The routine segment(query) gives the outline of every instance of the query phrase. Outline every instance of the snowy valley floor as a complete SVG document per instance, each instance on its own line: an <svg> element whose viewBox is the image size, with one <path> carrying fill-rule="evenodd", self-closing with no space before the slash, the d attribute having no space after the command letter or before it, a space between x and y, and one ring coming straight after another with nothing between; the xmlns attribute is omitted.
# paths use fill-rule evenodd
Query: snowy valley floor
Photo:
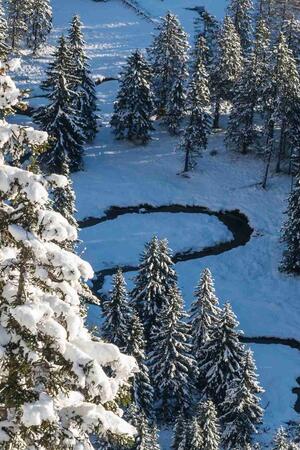
<svg viewBox="0 0 300 450"><path fill-rule="evenodd" d="M283 175L271 177L268 190L264 191L258 186L264 167L262 162L251 156L244 157L229 153L224 149L222 132L214 134L210 138L209 149L189 179L178 175L182 167L182 156L177 150L178 138L172 138L158 123L149 146L139 147L115 141L108 124L118 85L117 80L98 85L99 106L101 110L102 126L94 143L85 149L85 171L73 176L79 220L89 216L100 217L111 206L133 206L145 203L155 206L173 204L203 206L216 211L238 209L247 216L254 231L248 244L216 256L177 263L176 267L187 309L192 300L194 288L203 269L208 266L214 274L217 292L221 303L230 299L246 336L276 336L300 339L300 306L299 301L300 279L281 275L278 270L282 249L278 239L291 179ZM79 13L84 23L89 55L94 77L116 76L129 53L137 47L143 48L150 44L154 24L144 20L117 0L101 3L85 0L54 0L54 29L47 52L34 60L26 56L19 77L20 86L33 88L32 96L40 95L39 84L57 36L65 31L72 14ZM136 265L144 244L154 234L168 239L174 252L210 246L233 238L228 230L217 218L204 215L158 213L150 215L131 214L82 230L80 251L85 251L85 258L92 263L95 271L118 265ZM300 419L293 408L296 398L292 391L300 372L299 351L278 345L253 345L261 382L265 390L262 403L265 408L265 429L273 431L280 423ZM192 6L198 2L178 0L176 9L188 31L192 32L193 13L182 6ZM170 0L156 8L155 1L143 2L155 17L170 5ZM99 307L90 306L88 319L90 325L99 324L100 316ZM169 435L163 434L162 448L169 448ZM133 271L125 275L130 288L132 285ZM106 277L103 291L109 290L111 279ZM45 99L35 98L29 102L35 106ZM215 5L213 12L222 14L222 7L217 11ZM16 117L19 122L25 117Z"/></svg>

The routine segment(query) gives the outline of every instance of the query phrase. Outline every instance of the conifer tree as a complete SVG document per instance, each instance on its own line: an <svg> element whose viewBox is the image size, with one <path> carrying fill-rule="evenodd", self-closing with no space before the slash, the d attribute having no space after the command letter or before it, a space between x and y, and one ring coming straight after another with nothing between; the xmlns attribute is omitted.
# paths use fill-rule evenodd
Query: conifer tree
<svg viewBox="0 0 300 450"><path fill-rule="evenodd" d="M89 264L73 253L62 249L63 242L77 239L77 231L65 218L51 209L49 193L53 184L64 183L64 178L56 175L47 177L4 164L1 154L0 209L0 290L1 354L0 361L1 417L0 450L23 449L59 449L91 448L90 437L92 433L111 433L125 435L134 433L133 428L112 411L107 410L107 403L113 403L119 387L125 383L136 368L134 359L121 354L117 347L103 343L87 330L80 297L84 280L93 278L93 271ZM2 100L6 107L14 105L17 92L9 77L1 73L0 85L5 77L6 96ZM31 137L36 144L37 136L32 129ZM10 127L3 123L9 135Z"/></svg>
<svg viewBox="0 0 300 450"><path fill-rule="evenodd" d="M220 446L220 436L219 423L217 415L217 411L214 404L210 399L201 405L201 411L200 424L202 437L203 441L201 446L201 450L219 450Z"/></svg>
<svg viewBox="0 0 300 450"><path fill-rule="evenodd" d="M212 275L209 269L205 269L202 274L199 283L195 292L195 299L191 307L189 317L189 323L191 327L191 335L192 353L196 360L199 370L202 363L204 345L209 341L213 332L214 332L218 322L220 314L219 302L215 294L214 284Z"/></svg>
<svg viewBox="0 0 300 450"><path fill-rule="evenodd" d="M153 87L158 115L163 115L169 112L170 119L171 107L170 98L175 99L175 93L181 103L183 93L178 94L178 90L183 91L184 83L188 75L187 69L188 51L189 46L187 36L182 27L177 17L169 12L162 20L158 28L158 33L154 40L153 44L149 51L150 60L152 65L153 75Z"/></svg>
<svg viewBox="0 0 300 450"><path fill-rule="evenodd" d="M173 430L172 438L172 442L171 446L172 450L184 450L187 446L187 434L186 436L187 428L187 419L185 415L181 410L176 416L174 425Z"/></svg>
<svg viewBox="0 0 300 450"><path fill-rule="evenodd" d="M218 49L218 37L220 30L220 25L217 19L203 8L199 13L199 17L196 18L194 22L195 30L195 57L197 54L197 46L200 38L204 38L206 45L207 49L205 53L206 58L205 61L209 74L210 74L217 59Z"/></svg>
<svg viewBox="0 0 300 450"><path fill-rule="evenodd" d="M207 111L210 104L210 95L208 74L204 63L205 61L207 48L204 39L200 36L197 48L197 57L194 70L188 91L188 107L190 111L190 116L188 120L188 124L184 132L184 135L181 143L181 147L185 154L184 172L186 172L194 167L196 163L196 159L207 146L208 135L211 129L211 123L210 116Z"/></svg>
<svg viewBox="0 0 300 450"><path fill-rule="evenodd" d="M123 351L125 351L128 344L127 340L128 336L128 330L130 323L132 311L129 303L125 280L121 269L119 269L113 278L113 288L108 299L103 302L103 315L105 319L102 328L102 337L108 342L116 345Z"/></svg>
<svg viewBox="0 0 300 450"><path fill-rule="evenodd" d="M241 72L243 64L243 60L241 50L240 38L236 31L233 23L230 17L226 16L224 20L224 24L219 39L219 45L218 60L216 64L215 69L212 74L212 91L215 103L215 109L213 127L218 129L219 125L220 110L222 101L227 100L227 101L232 99L234 85L238 78Z"/></svg>
<svg viewBox="0 0 300 450"><path fill-rule="evenodd" d="M170 133L174 135L179 134L180 130L180 124L185 114L186 104L186 95L184 83L183 79L177 78L179 79L175 80L172 86L169 97L166 104L166 112L164 120L167 126Z"/></svg>
<svg viewBox="0 0 300 450"><path fill-rule="evenodd" d="M135 441L132 447L129 447L135 450L159 450L160 448L158 440L158 434L156 426L153 422L148 419L143 410L141 410L134 405L132 405L126 415L126 419L128 416L128 421L134 426L136 430L136 434Z"/></svg>
<svg viewBox="0 0 300 450"><path fill-rule="evenodd" d="M235 378L240 378L243 360L245 352L244 347L239 340L240 334L237 330L238 323L229 303L226 303L224 308L220 315L220 319L212 333L210 339L203 348L203 361L200 370L200 376L205 378L204 393L214 401L215 405L219 408L224 399L229 386Z"/></svg>
<svg viewBox="0 0 300 450"><path fill-rule="evenodd" d="M75 15L72 21L70 30L69 31L69 42L70 52L74 67L75 73L77 80L75 85L75 89L78 93L78 109L81 115L83 124L83 128L87 141L92 141L95 137L97 130L97 117L96 113L97 109L97 104L96 87L91 75L88 58L85 51L85 43L82 31L82 25L79 16Z"/></svg>
<svg viewBox="0 0 300 450"><path fill-rule="evenodd" d="M277 116L280 123L280 140L276 167L276 171L279 172L281 168L281 161L285 154L287 145L296 138L297 142L300 136L299 133L298 121L300 109L300 79L295 59L292 50L290 50L287 44L286 39L283 33L281 33L279 39L277 50L276 80L277 88L276 108L275 115Z"/></svg>
<svg viewBox="0 0 300 450"><path fill-rule="evenodd" d="M8 35L8 42L13 52L18 51L22 42L27 35L29 18L32 12L32 7L31 0L5 0L6 9L7 13Z"/></svg>
<svg viewBox="0 0 300 450"><path fill-rule="evenodd" d="M31 0L30 11L28 22L28 31L27 33L28 37L27 39L29 47L32 48L34 55L46 42L49 34L52 28L52 8L49 0Z"/></svg>
<svg viewBox="0 0 300 450"><path fill-rule="evenodd" d="M47 71L47 80L42 84L42 88L48 92L47 96L50 102L47 106L40 107L34 116L35 121L43 127L50 135L52 139L48 151L42 156L42 162L48 171L63 174L65 161L69 160L69 168L71 172L77 171L83 168L82 155L82 145L84 137L82 121L78 116L78 112L75 106L77 95L74 89L77 79L74 74L73 65L68 45L63 35L59 40L57 48L54 55L54 60L50 65Z"/></svg>
<svg viewBox="0 0 300 450"><path fill-rule="evenodd" d="M224 448L229 450L233 448L242 449L252 442L252 435L257 432L256 425L262 422L263 411L259 404L259 399L258 394L263 392L257 381L256 368L253 359L252 353L249 349L246 353L242 369L241 378L234 379L228 388L225 399L221 407L222 413L221 420L224 428L223 437L223 444Z"/></svg>
<svg viewBox="0 0 300 450"><path fill-rule="evenodd" d="M8 26L4 11L3 4L2 0L0 0L0 60L2 61L6 61L9 52L9 48L7 44Z"/></svg>
<svg viewBox="0 0 300 450"><path fill-rule="evenodd" d="M253 5L252 0L230 0L229 8L229 14L231 17L236 30L239 36L242 49L244 55L246 55L249 50L251 46L252 36L252 17Z"/></svg>
<svg viewBox="0 0 300 450"><path fill-rule="evenodd" d="M289 446L289 444L287 434L284 428L280 427L277 432L274 438L272 450L288 450Z"/></svg>
<svg viewBox="0 0 300 450"><path fill-rule="evenodd" d="M151 76L151 72L147 62L140 51L135 51L128 59L125 67L122 72L121 76L120 87L114 107L114 113L111 120L111 124L118 139L127 139L139 143L146 144L150 138L149 132L153 129L152 124L151 117L153 110L153 105L151 88L150 84Z"/></svg>
<svg viewBox="0 0 300 450"><path fill-rule="evenodd" d="M254 119L255 108L260 105L263 94L262 87L269 75L269 33L264 20L259 20L256 31L256 38L253 50L249 58L245 63L240 79L238 80L234 90L233 101L233 107L230 115L226 138L226 143L229 148L245 154L256 141L257 137L257 132L255 128Z"/></svg>
<svg viewBox="0 0 300 450"><path fill-rule="evenodd" d="M177 287L172 287L169 293L169 301L160 312L159 323L153 330L151 337L152 350L149 356L149 367L158 401L158 411L162 418L167 421L171 419L173 414L181 410L186 411L191 407L191 397L193 389L193 377L195 368L195 361L191 354L189 342L189 326L183 321L186 316L183 310L183 301L180 293Z"/></svg>
<svg viewBox="0 0 300 450"><path fill-rule="evenodd" d="M170 289L176 285L177 278L167 241L159 241L155 235L150 242L146 244L145 248L140 261L139 272L135 280L135 286L131 294L132 303L138 312L139 316L144 327L147 352L150 345L150 338L151 332L158 318L160 322L160 314L161 310L169 301L169 295Z"/></svg>
<svg viewBox="0 0 300 450"><path fill-rule="evenodd" d="M298 176L296 179L295 185L289 197L288 204L287 213L287 219L283 226L282 233L282 240L285 244L286 248L281 266L281 270L286 271L284 272L299 274L300 272L300 179Z"/></svg>
<svg viewBox="0 0 300 450"><path fill-rule="evenodd" d="M142 411L149 420L153 418L153 411L154 393L150 378L149 372L145 355L145 350L146 344L145 344L143 327L136 312L133 311L129 321L127 335L123 335L127 342L125 349L125 353L134 357L138 363L139 371L135 376L133 382L133 392L134 402L138 409Z"/></svg>

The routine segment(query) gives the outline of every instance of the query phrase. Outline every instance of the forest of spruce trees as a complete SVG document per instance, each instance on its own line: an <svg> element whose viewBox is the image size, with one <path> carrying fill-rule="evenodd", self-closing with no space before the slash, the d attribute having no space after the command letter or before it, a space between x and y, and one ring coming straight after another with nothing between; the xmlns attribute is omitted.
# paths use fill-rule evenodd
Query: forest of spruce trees
<svg viewBox="0 0 300 450"><path fill-rule="evenodd" d="M4 450L84 450L159 449L158 430L165 427L172 430L171 450L259 450L259 435L263 429L264 408L260 398L263 393L252 352L244 343L242 332L230 302L219 302L212 274L207 267L201 274L190 309L186 311L168 241L155 236L144 246L133 288L129 292L121 268L114 274L111 293L101 298L102 326L92 332L85 324L87 302L100 302L87 283L94 276L92 268L78 254L78 228L71 174L84 169L84 145L94 140L99 127L96 87L87 55L80 16L72 17L67 35L60 35L41 87L47 100L34 111L33 120L41 130L11 123L5 120L24 104L22 93L10 76L18 63L15 57L26 48L36 56L45 44L52 27L52 9L50 0L6 0L0 7L0 149L0 448ZM285 250L279 270L294 275L300 275L300 26L286 6L274 15L269 14L271 0L259 0L255 5L249 0L231 0L222 24L204 9L197 17L192 46L178 18L170 11L161 19L151 46L144 52L136 50L128 58L122 69L110 124L115 137L143 146L151 140L153 130L160 126L179 139L178 149L182 154L182 175L187 176L196 166L207 149L210 136L226 126L225 141L228 151L263 159L266 170L256 186L267 190L271 170L289 175L292 185L281 232ZM275 434L271 449L276 450L299 449L300 432L290 437L289 429L282 427Z"/></svg>

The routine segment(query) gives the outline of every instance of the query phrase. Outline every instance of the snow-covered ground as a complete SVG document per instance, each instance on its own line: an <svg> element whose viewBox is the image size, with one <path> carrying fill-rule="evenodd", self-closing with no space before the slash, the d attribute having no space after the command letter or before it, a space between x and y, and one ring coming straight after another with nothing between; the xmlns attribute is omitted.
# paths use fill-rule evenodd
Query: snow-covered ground
<svg viewBox="0 0 300 450"><path fill-rule="evenodd" d="M184 178L178 175L182 167L182 156L177 150L178 138L172 138L158 123L151 143L145 147L136 147L130 144L115 141L108 124L118 85L117 80L101 84L97 89L102 119L102 126L95 142L85 149L85 171L74 175L74 185L77 196L78 218L103 215L104 210L113 205L122 206L146 203L157 205L173 203L206 206L213 210L228 209L239 209L248 216L254 231L253 237L247 245L219 255L176 264L180 284L187 307L191 303L193 290L203 269L210 266L215 278L217 292L222 302L230 300L247 336L276 336L300 338L300 305L299 300L300 280L278 273L282 249L279 243L279 234L291 180L283 175L271 177L268 190L264 191L256 184L261 180L264 164L251 156L244 157L226 152L223 145L223 132L211 136L208 151L190 178ZM75 13L79 13L85 25L84 31L94 76L116 76L129 53L136 48L144 48L150 45L154 24L138 16L118 0L96 3L91 0L52 0L54 11L54 29L46 52L34 61L26 56L19 78L20 86L33 87L33 95L37 95L45 66L57 37L66 30L69 21ZM201 215L157 214L140 216L132 214L81 231L82 247L86 247L85 257L93 264L95 270L119 264L136 264L143 243L156 233L169 239L172 248L176 251L191 248L197 249L232 238L217 219ZM265 426L271 430L283 422L299 418L292 407L296 399L291 392L300 373L298 351L280 346L255 345L253 348L264 389L263 404L266 408ZM203 4L220 17L223 13L225 0L140 0L141 4L156 18L168 9L176 10L190 34L195 13L185 8ZM99 309L91 307L89 313L89 324L99 323ZM129 273L126 277L130 287L134 273ZM32 99L31 104L37 104L44 99ZM111 280L107 279L104 287L108 289Z"/></svg>

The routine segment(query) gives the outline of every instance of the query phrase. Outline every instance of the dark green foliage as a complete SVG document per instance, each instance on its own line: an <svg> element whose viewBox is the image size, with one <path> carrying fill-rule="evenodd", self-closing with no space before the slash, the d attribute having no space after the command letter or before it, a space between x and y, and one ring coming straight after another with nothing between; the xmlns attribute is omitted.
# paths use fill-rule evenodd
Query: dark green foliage
<svg viewBox="0 0 300 450"><path fill-rule="evenodd" d="M152 124L151 117L153 110L153 105L151 88L150 84L151 76L151 71L144 57L139 51L135 51L128 59L126 65L121 74L120 87L114 107L114 113L111 120L111 124L118 139L127 139L136 143L146 144L150 138L149 132L153 129Z"/></svg>
<svg viewBox="0 0 300 450"><path fill-rule="evenodd" d="M42 164L48 172L64 173L63 165L65 161L69 161L69 168L71 172L81 170L83 166L82 157L82 145L84 138L82 121L75 106L77 101L78 96L74 90L74 87L78 81L74 72L70 51L65 38L61 37L54 55L54 60L48 67L46 81L42 84L42 88L48 92L47 96L49 100L49 104L38 109L34 116L34 120L41 125L42 128L48 132L51 138L50 144L47 152L42 155Z"/></svg>

